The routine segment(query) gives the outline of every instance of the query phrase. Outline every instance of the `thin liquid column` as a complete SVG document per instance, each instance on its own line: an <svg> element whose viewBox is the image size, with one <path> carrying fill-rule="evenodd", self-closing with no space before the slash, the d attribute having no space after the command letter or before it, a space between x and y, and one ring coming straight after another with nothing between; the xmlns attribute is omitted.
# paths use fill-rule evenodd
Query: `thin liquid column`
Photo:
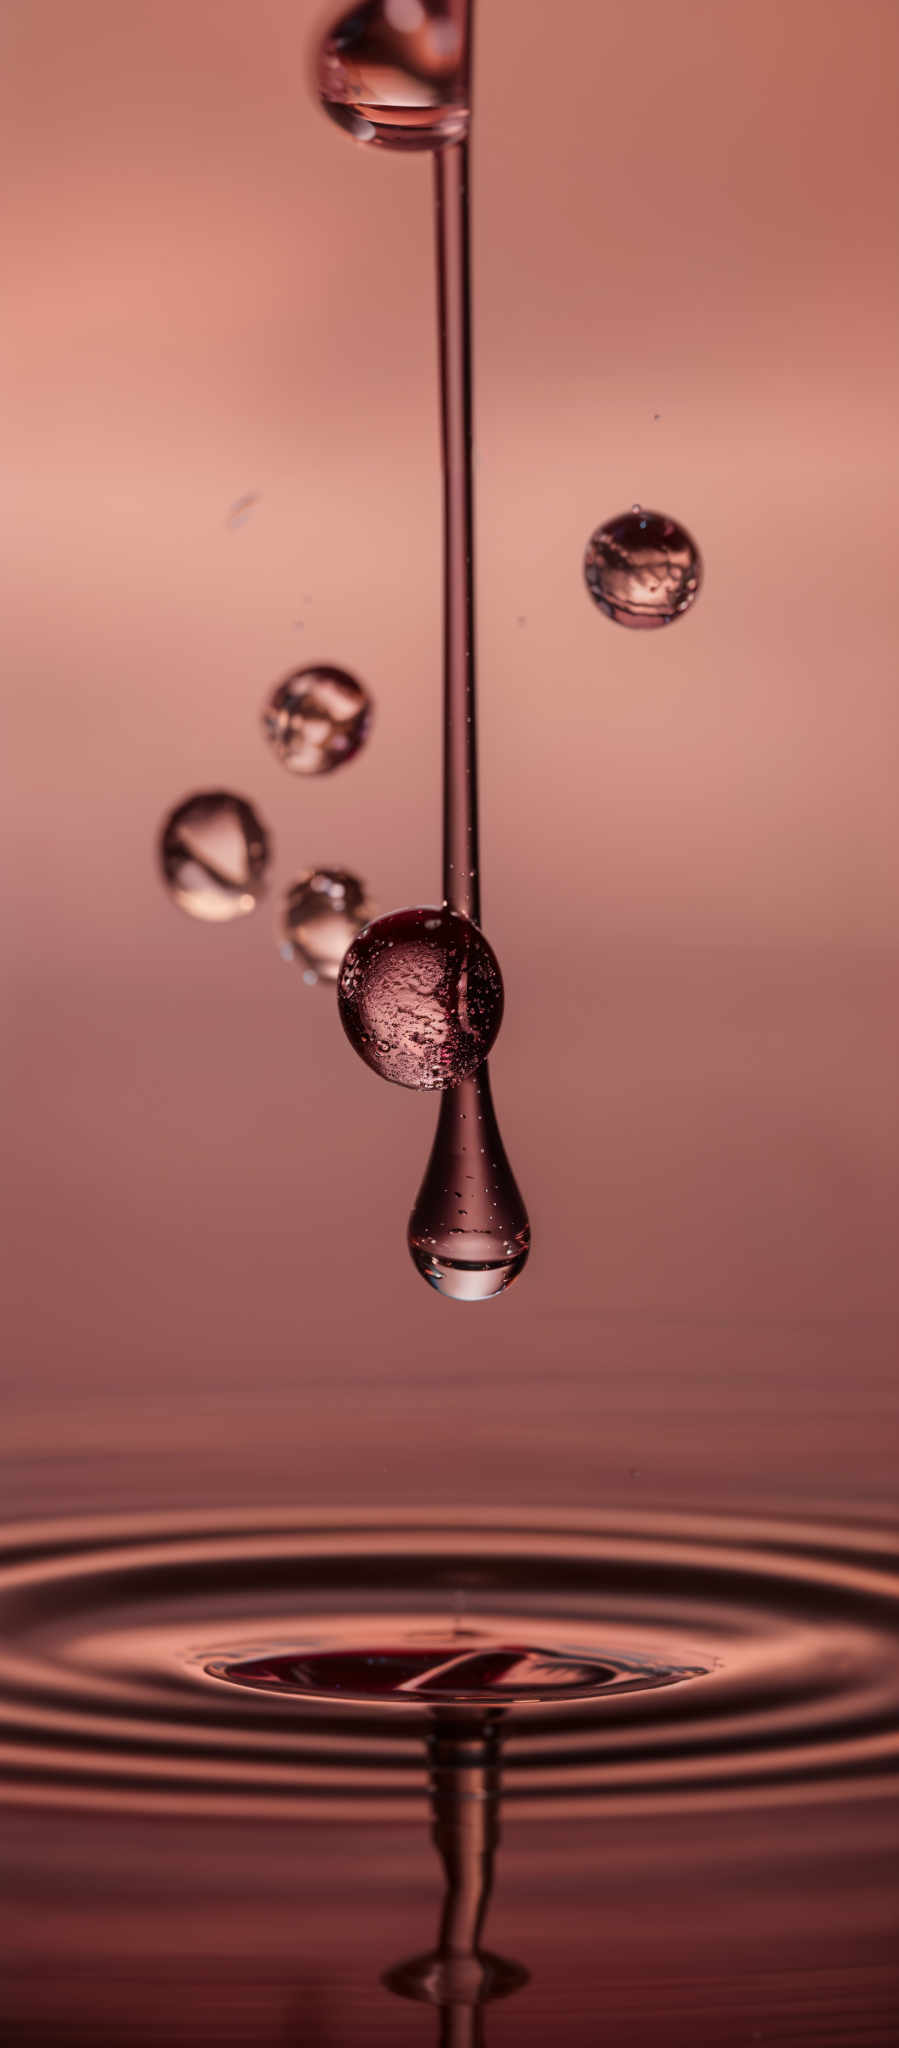
<svg viewBox="0 0 899 2048"><path fill-rule="evenodd" d="M475 644L472 437L471 317L468 142L437 150L434 164L441 396L444 529L444 758L443 879L446 904L480 923ZM500 1137L485 1064L442 1097L434 1145L409 1225L409 1246L415 1265L436 1291L459 1300L487 1300L504 1291L523 1269L530 1248L528 1215Z"/></svg>
<svg viewBox="0 0 899 2048"><path fill-rule="evenodd" d="M442 443L444 616L443 775L443 887L446 904L480 924L480 896L475 675L470 265L468 180L469 144L464 141L435 151L434 166Z"/></svg>

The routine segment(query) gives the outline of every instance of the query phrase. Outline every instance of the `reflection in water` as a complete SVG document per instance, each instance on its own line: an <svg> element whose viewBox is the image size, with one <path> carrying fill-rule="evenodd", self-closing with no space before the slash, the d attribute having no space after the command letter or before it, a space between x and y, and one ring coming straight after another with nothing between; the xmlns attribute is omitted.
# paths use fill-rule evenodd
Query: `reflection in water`
<svg viewBox="0 0 899 2048"><path fill-rule="evenodd" d="M431 1908L417 1937L400 1931L426 1876L421 1809L426 1744L430 1758L433 1830L447 1889L434 1947L388 1971L392 1992L434 2004L441 2042L469 2048L483 2040L483 2006L522 1979L485 1946L485 1919L498 1833L500 1727L505 1801L517 1818L501 1870L514 1951L533 1963L534 1989L487 2030L533 2048L555 2033L571 2048L593 2048L599 1971L607 2039L632 2048L730 2048L751 2038L878 2048L888 2040L885 1928L873 1892L895 1856L886 1800L899 1781L899 1572L886 1530L706 1516L558 1513L529 1509L476 1517L251 1510L23 1523L0 1540L0 1784L11 1873L5 1897L32 1975L0 1978L0 2033L36 2048L134 2042L136 2048L375 2045L402 2038L402 2012L373 1988L388 1961L430 1940Z"/></svg>
<svg viewBox="0 0 899 2048"><path fill-rule="evenodd" d="M528 1980L528 1971L483 1949L482 1935L493 1884L495 1856L499 1841L500 1797L500 1712L437 1710L428 1746L433 1838L444 1869L445 1890L436 1948L388 1970L383 1981L400 1996L429 2002L441 2010L439 2041L453 2048L474 2048L483 2040L482 2008L488 2001L511 1994Z"/></svg>

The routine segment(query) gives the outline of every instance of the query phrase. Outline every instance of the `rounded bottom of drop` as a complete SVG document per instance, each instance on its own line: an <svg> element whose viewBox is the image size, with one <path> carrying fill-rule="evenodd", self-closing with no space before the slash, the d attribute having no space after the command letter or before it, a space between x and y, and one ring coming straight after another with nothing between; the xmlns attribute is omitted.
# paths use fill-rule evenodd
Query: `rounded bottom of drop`
<svg viewBox="0 0 899 2048"><path fill-rule="evenodd" d="M516 1250L504 1260L474 1263L463 1260L451 1260L410 1240L410 1254L418 1271L431 1287L446 1298L461 1301L481 1301L496 1298L507 1290L522 1272L529 1255L529 1244Z"/></svg>

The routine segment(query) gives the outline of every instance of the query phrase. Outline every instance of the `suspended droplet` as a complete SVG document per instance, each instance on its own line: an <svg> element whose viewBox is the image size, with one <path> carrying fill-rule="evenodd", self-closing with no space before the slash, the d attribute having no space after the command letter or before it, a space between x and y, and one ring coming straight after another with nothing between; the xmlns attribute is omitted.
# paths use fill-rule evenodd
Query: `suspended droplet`
<svg viewBox="0 0 899 2048"><path fill-rule="evenodd" d="M408 1238L411 1255L419 1272L435 1290L451 1299L469 1301L490 1299L505 1291L525 1266L531 1244L528 1214L504 1149L493 1107L486 1064L477 1073L443 1095L432 1152L409 1224Z"/></svg>
<svg viewBox="0 0 899 2048"><path fill-rule="evenodd" d="M339 17L322 39L317 56L317 84L326 112L356 139L394 150L427 150L464 138L469 120L468 0L366 0Z"/></svg>
<svg viewBox="0 0 899 2048"><path fill-rule="evenodd" d="M346 1033L357 1052L381 1077L411 1088L432 1090L452 1087L480 1065L497 1036L503 1012L503 987L498 961L483 934L469 919L447 908L408 908L374 920L356 937L343 962L338 987L340 1014Z"/></svg>
<svg viewBox="0 0 899 2048"><path fill-rule="evenodd" d="M164 881L175 903L192 917L209 922L227 922L252 912L263 891L270 850L268 834L250 804L236 795L222 791L197 793L172 810L160 832L159 853Z"/></svg>
<svg viewBox="0 0 899 2048"><path fill-rule="evenodd" d="M372 915L371 906L366 903L363 884L352 874L339 870L313 870L303 875L286 891L283 918L283 932L288 955L298 959L305 969L304 978L311 983L317 980L336 983L347 948Z"/></svg>
<svg viewBox="0 0 899 2048"><path fill-rule="evenodd" d="M634 628L652 629L667 625L690 608L698 594L702 578L702 561L696 544L685 528L661 514L636 506L595 529L586 548L584 572L588 590L600 609L615 622Z"/></svg>
<svg viewBox="0 0 899 2048"><path fill-rule="evenodd" d="M313 664L291 673L273 690L263 710L263 728L280 761L290 772L308 775L324 774L353 758L364 743L371 725L372 707L368 692L354 677L336 667Z"/></svg>

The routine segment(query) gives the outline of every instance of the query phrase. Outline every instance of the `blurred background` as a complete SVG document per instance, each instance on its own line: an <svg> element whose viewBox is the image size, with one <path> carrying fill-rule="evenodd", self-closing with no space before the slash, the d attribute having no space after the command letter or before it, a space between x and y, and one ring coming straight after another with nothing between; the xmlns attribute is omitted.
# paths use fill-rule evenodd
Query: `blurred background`
<svg viewBox="0 0 899 2048"><path fill-rule="evenodd" d="M885 0L609 8L482 0L475 39L475 351L484 922L506 975L507 1017L492 1065L498 1113L535 1230L531 1262L510 1296L480 1307L441 1301L412 1271L404 1227L432 1139L435 1103L377 1082L346 1045L331 992L278 957L281 893L312 864L351 868L380 909L435 899L439 888L440 587L436 356L429 165L357 148L318 113L307 82L315 12L280 1L3 1L0 27L6 308L2 336L3 914L6 1328L0 1480L5 1516L233 1502L786 1508L870 1521L890 1506L897 1450L889 1386L896 1340L896 537L895 9ZM252 918L218 929L182 917L161 889L154 845L163 814L192 790L221 786L254 802L276 845L269 896ZM663 634L628 634L588 601L580 567L589 531L636 500L673 515L697 536L707 577L695 611ZM356 762L317 783L287 776L260 733L261 700L290 668L318 658L358 672L376 699L374 732Z"/></svg>

